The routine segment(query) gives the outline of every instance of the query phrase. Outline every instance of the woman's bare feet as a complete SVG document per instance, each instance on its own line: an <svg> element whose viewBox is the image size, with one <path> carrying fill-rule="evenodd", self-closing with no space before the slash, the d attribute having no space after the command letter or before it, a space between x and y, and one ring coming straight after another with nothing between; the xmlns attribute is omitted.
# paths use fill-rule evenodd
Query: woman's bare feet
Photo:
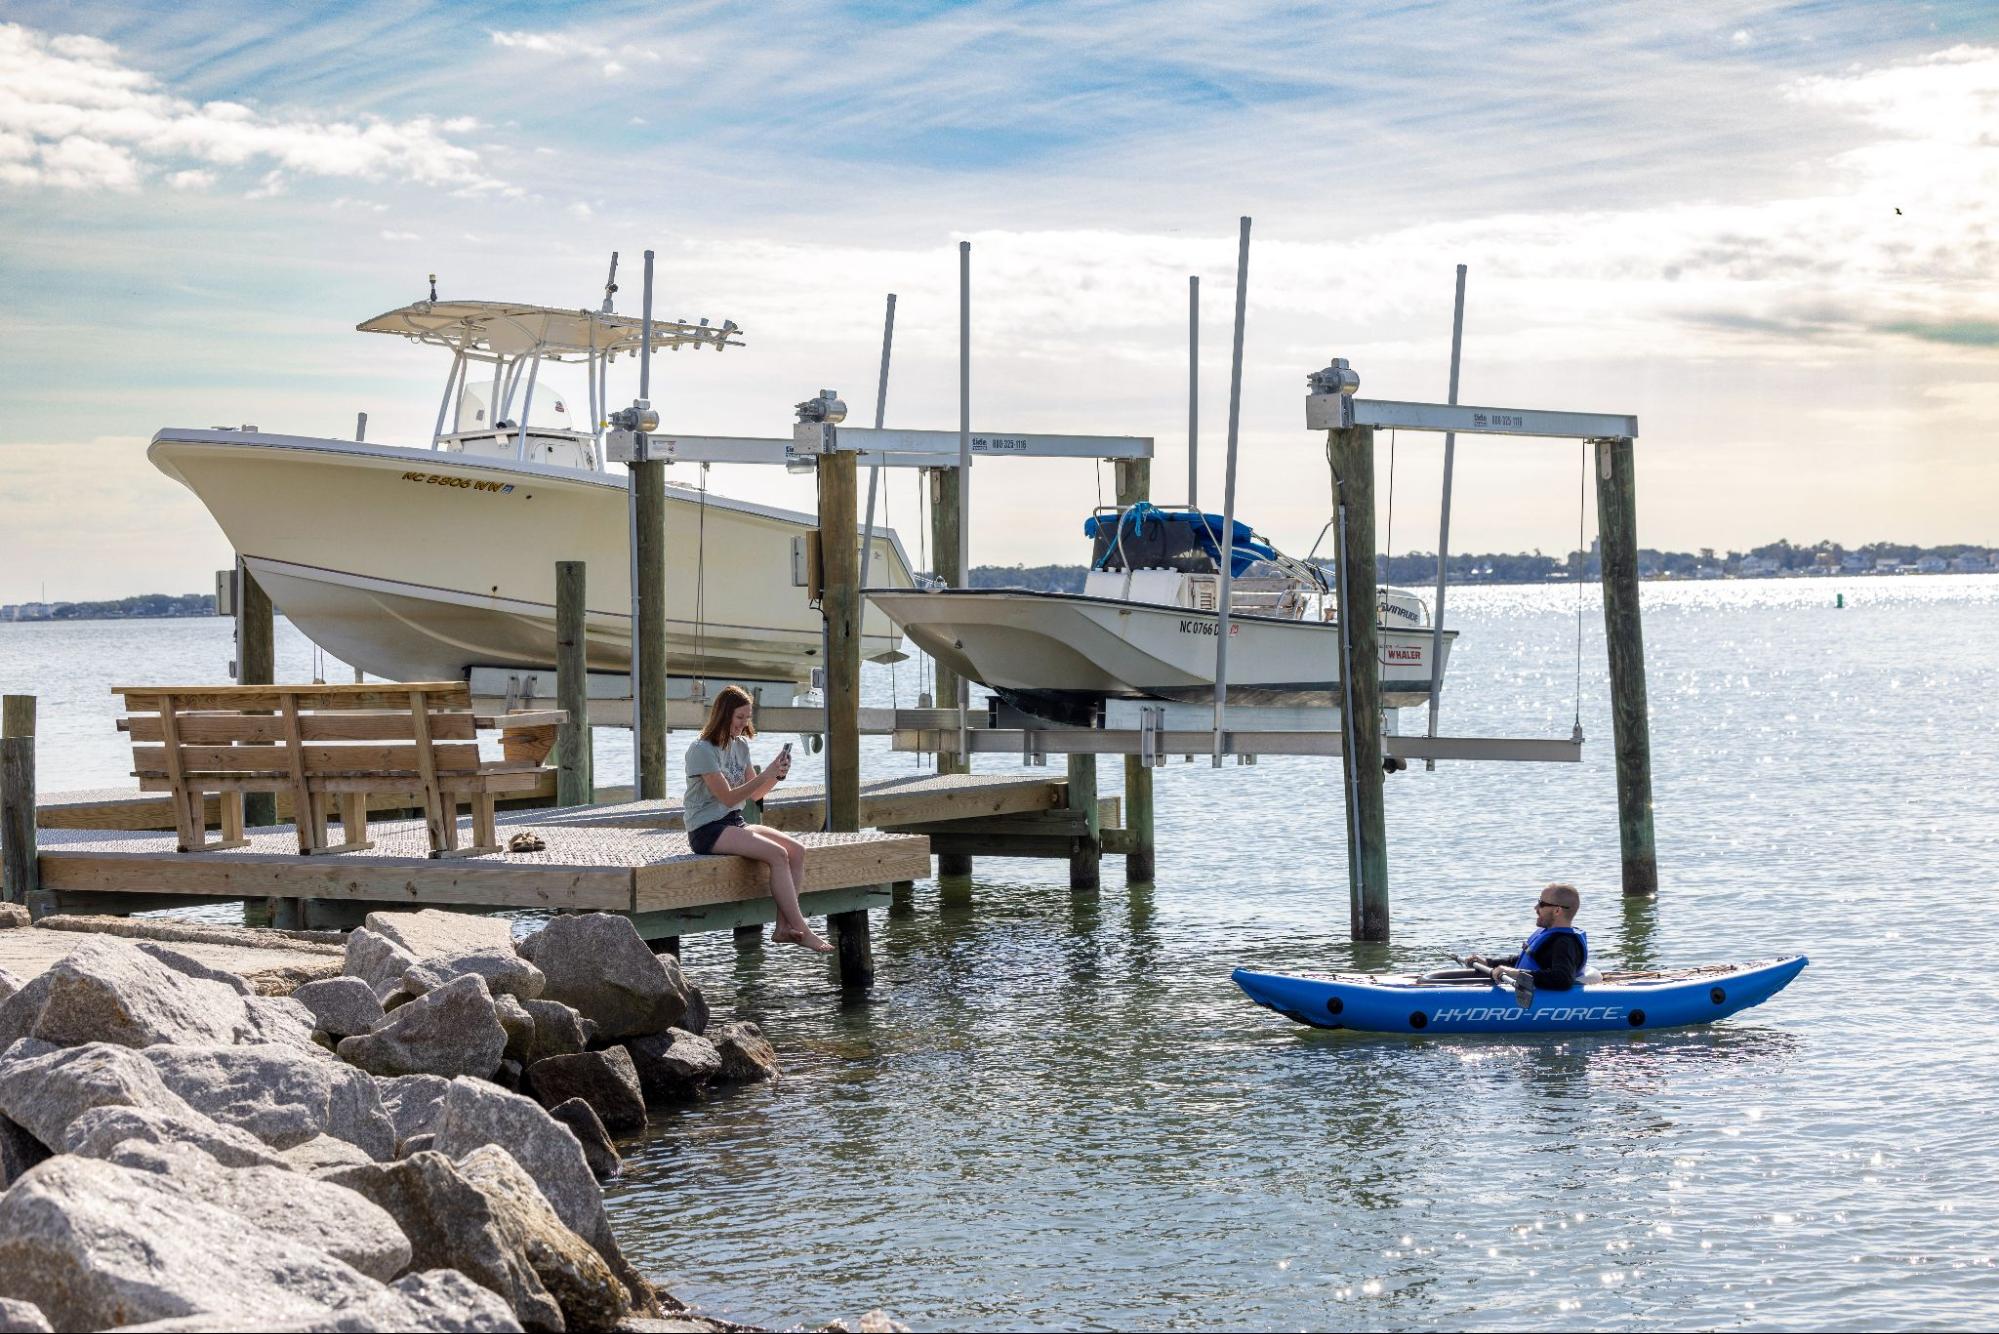
<svg viewBox="0 0 1999 1334"><path fill-rule="evenodd" d="M794 930L774 925L772 937L773 941L798 944L816 953L830 953L835 947L807 928Z"/></svg>

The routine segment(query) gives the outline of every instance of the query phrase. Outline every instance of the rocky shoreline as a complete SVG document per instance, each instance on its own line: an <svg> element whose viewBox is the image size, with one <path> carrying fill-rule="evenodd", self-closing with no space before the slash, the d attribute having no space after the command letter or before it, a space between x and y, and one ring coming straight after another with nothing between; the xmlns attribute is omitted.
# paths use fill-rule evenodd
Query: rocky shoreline
<svg viewBox="0 0 1999 1334"><path fill-rule="evenodd" d="M729 1330L746 1328L693 1314L624 1259L605 1211L600 1183L621 1169L613 1134L644 1129L647 1106L698 1099L716 1084L778 1079L776 1054L753 1023L713 1021L699 988L616 914L563 915L517 943L506 920L435 911L372 914L345 938L341 972L272 995L163 941L79 932L73 950L26 982L0 974L0 1330ZM895 1327L872 1311L861 1328Z"/></svg>

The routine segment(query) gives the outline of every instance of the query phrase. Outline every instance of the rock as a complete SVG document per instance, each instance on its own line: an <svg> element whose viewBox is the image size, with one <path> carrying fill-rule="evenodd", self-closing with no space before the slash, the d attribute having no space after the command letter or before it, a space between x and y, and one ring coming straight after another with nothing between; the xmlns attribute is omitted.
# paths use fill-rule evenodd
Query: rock
<svg viewBox="0 0 1999 1334"><path fill-rule="evenodd" d="M29 928L32 924L31 916L24 905L12 902L0 902L0 929Z"/></svg>
<svg viewBox="0 0 1999 1334"><path fill-rule="evenodd" d="M229 1047L152 1047L143 1053L167 1087L195 1109L223 1123L243 1129L274 1148L286 1149L325 1133L349 1141L378 1161L394 1156L396 1129L384 1109L373 1079L354 1068L288 1047L264 1045Z"/></svg>
<svg viewBox="0 0 1999 1334"><path fill-rule="evenodd" d="M157 1145L189 1145L199 1149L224 1167L287 1167L287 1160L247 1132L221 1123L190 1109L184 1114L143 1107L104 1105L82 1112L69 1123L62 1146L65 1151L91 1158L110 1158L117 1147L129 1143Z"/></svg>
<svg viewBox="0 0 1999 1334"><path fill-rule="evenodd" d="M491 995L512 994L527 1000L542 995L544 981L541 971L515 951L510 920L428 909L414 912L377 912L368 914L364 927L406 951L416 962L404 973L404 986L415 995L424 994L467 972L486 978Z"/></svg>
<svg viewBox="0 0 1999 1334"><path fill-rule="evenodd" d="M336 1039L367 1033L386 1016L380 999L364 979L350 976L341 976L307 983L294 992L291 998L305 1007L311 1014L319 1030Z"/></svg>
<svg viewBox="0 0 1999 1334"><path fill-rule="evenodd" d="M372 1309L388 1301L410 1319L407 1302L357 1269L313 1247L246 1227L239 1215L177 1191L166 1177L100 1160L64 1155L40 1165L0 1197L0 1296L34 1302L57 1329L101 1329L216 1311L215 1326L267 1330L288 1321Z"/></svg>
<svg viewBox="0 0 1999 1334"><path fill-rule="evenodd" d="M646 1122L645 1100L632 1057L622 1046L604 1050L549 1058L530 1067L526 1076L534 1097L547 1109L573 1098L580 1098L594 1108L608 1129L622 1133L642 1130Z"/></svg>
<svg viewBox="0 0 1999 1334"><path fill-rule="evenodd" d="M149 940L135 940L131 943L137 949L177 972L187 976L220 983L245 996L256 995L255 991L246 980L239 975L211 967L165 943Z"/></svg>
<svg viewBox="0 0 1999 1334"><path fill-rule="evenodd" d="M0 968L0 1005L4 1003L21 989L20 980L3 968ZM13 905L0 905L1 906L15 906Z"/></svg>
<svg viewBox="0 0 1999 1334"><path fill-rule="evenodd" d="M561 1309L538 1276L522 1237L503 1225L486 1193L467 1180L458 1165L442 1153L423 1151L395 1163L352 1168L332 1175L328 1181L366 1198L393 1217L411 1244L414 1267L455 1270L501 1297L526 1329L563 1330Z"/></svg>
<svg viewBox="0 0 1999 1334"><path fill-rule="evenodd" d="M356 1145L329 1135L323 1135L280 1151L279 1156L288 1169L313 1177L323 1177L331 1173L351 1166L371 1164L374 1160Z"/></svg>
<svg viewBox="0 0 1999 1334"><path fill-rule="evenodd" d="M28 1302L0 1297L0 1334L53 1334L52 1327L39 1308ZM16 905L7 904L0 906L11 907Z"/></svg>
<svg viewBox="0 0 1999 1334"><path fill-rule="evenodd" d="M358 977L368 984L378 997L383 997L400 986L403 976L416 961L415 956L395 942L364 927L348 932L343 971L345 975Z"/></svg>
<svg viewBox="0 0 1999 1334"><path fill-rule="evenodd" d="M4 1116L0 1116L0 1192L4 1190L31 1168L50 1157L50 1150L22 1127Z"/></svg>
<svg viewBox="0 0 1999 1334"><path fill-rule="evenodd" d="M601 1249L610 1234L599 1187L574 1134L531 1099L470 1079L454 1079L444 1099L435 1134L435 1149L455 1159L493 1143L508 1150L530 1174L566 1225Z"/></svg>
<svg viewBox="0 0 1999 1334"><path fill-rule="evenodd" d="M382 1001L385 1012L392 1012L416 998L416 993L410 990L406 981L400 981L383 996Z"/></svg>
<svg viewBox="0 0 1999 1334"><path fill-rule="evenodd" d="M327 1253L384 1283L410 1266L411 1246L389 1214L354 1192L295 1171L272 1167L226 1168L192 1145L157 1145L128 1142L114 1151L109 1160L121 1166L159 1175L161 1185L172 1192L223 1209L250 1224L250 1232L295 1242Z"/></svg>
<svg viewBox="0 0 1999 1334"><path fill-rule="evenodd" d="M412 1136L401 1142L398 1153L398 1158L406 1158L420 1152L434 1150L436 1135L432 1132L423 1132Z"/></svg>
<svg viewBox="0 0 1999 1334"><path fill-rule="evenodd" d="M716 1077L723 1082L753 1082L763 1080L777 1081L781 1075L775 1052L756 1024L746 1021L733 1021L711 1026L706 1038L712 1043L721 1059L721 1068Z"/></svg>
<svg viewBox="0 0 1999 1334"><path fill-rule="evenodd" d="M494 1074L508 1040L483 979L467 973L397 1009L367 1034L343 1039L336 1048L340 1059L380 1077L424 1073L450 1077L465 1075L483 1078Z"/></svg>
<svg viewBox="0 0 1999 1334"><path fill-rule="evenodd" d="M524 1080L524 1068L518 1060L504 1059L492 1077L492 1081L508 1091L521 1093Z"/></svg>
<svg viewBox="0 0 1999 1334"><path fill-rule="evenodd" d="M659 1032L678 1023L688 1007L687 987L676 959L669 955L653 955L628 918L615 914L589 913L558 916L519 945L519 950L547 975L544 997L565 1002L598 1025L598 1038L608 1040Z"/></svg>
<svg viewBox="0 0 1999 1334"><path fill-rule="evenodd" d="M502 993L494 996L495 1013L508 1036L503 1058L520 1063L524 1067L530 1060L534 1045L535 1021L516 996Z"/></svg>
<svg viewBox="0 0 1999 1334"><path fill-rule="evenodd" d="M501 1146L491 1144L468 1155L459 1164L459 1171L490 1200L503 1223L520 1236L535 1273L560 1306L568 1326L579 1329L608 1329L630 1313L632 1302L618 1278L597 1251L565 1225L521 1165Z"/></svg>
<svg viewBox="0 0 1999 1334"><path fill-rule="evenodd" d="M712 1015L704 994L696 984L687 980L688 1007L678 1026L688 1032L698 1036L705 1034Z"/></svg>
<svg viewBox="0 0 1999 1334"><path fill-rule="evenodd" d="M704 1037L676 1028L660 1034L630 1040L625 1045L635 1066L647 1102L671 1103L688 1101L698 1097L721 1072L723 1059L714 1044Z"/></svg>
<svg viewBox="0 0 1999 1334"><path fill-rule="evenodd" d="M311 1023L301 1012L265 998L249 996L224 983L175 969L130 942L116 937L80 935L76 947L0 1008L0 1043L18 1036L33 1036L65 1046L100 1041L135 1047L166 1043L207 1045L268 1042L309 1043Z"/></svg>
<svg viewBox="0 0 1999 1334"><path fill-rule="evenodd" d="M600 1182L618 1175L622 1169L622 1161L601 1119L589 1103L577 1096L548 1108L551 1117L569 1128L579 1141L587 1163Z"/></svg>
<svg viewBox="0 0 1999 1334"><path fill-rule="evenodd" d="M419 1134L428 1134L433 1130L451 1081L440 1076L419 1074L377 1080L377 1087L385 1110L392 1120L399 1143Z"/></svg>
<svg viewBox="0 0 1999 1334"><path fill-rule="evenodd" d="M449 1268L407 1274L392 1285L392 1289L408 1306L413 1316L412 1329L423 1331L461 1331L471 1334L487 1331L517 1333L523 1329L499 1296Z"/></svg>
<svg viewBox="0 0 1999 1334"><path fill-rule="evenodd" d="M574 1054L586 1050L596 1034L596 1025L582 1016L573 1008L559 1001L544 998L523 1002L523 1008L534 1022L534 1035L531 1047L522 1065L529 1065L552 1056Z"/></svg>
<svg viewBox="0 0 1999 1334"><path fill-rule="evenodd" d="M0 1111L46 1147L62 1146L71 1122L91 1108L108 1105L140 1108L197 1118L197 1110L173 1092L146 1058L130 1048L108 1043L95 1043L73 1048L56 1047L25 1038L0 1055Z"/></svg>

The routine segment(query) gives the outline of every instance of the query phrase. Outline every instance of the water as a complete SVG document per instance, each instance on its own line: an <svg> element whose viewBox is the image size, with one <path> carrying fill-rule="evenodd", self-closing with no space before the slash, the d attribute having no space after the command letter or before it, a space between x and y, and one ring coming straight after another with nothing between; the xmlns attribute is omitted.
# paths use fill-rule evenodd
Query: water
<svg viewBox="0 0 1999 1334"><path fill-rule="evenodd" d="M1999 1200L1991 1135L1998 870L1999 578L1942 577L1645 586L1661 891L1657 904L1621 903L1600 612L1585 590L1580 711L1590 741L1582 766L1419 766L1388 781L1394 945L1350 945L1337 763L1269 757L1254 767L1171 766L1158 775L1158 884L1129 890L1111 858L1101 894L1072 897L1057 863L983 861L969 891L920 882L912 914L874 919L879 984L865 1000L842 1001L824 964L787 948L737 954L727 936L688 938L685 960L718 1006L759 1018L780 1048L787 1080L655 1117L609 1200L626 1251L679 1295L714 1312L781 1326L886 1307L917 1328L1758 1328L1970 1326L1999 1312ZM1674 964L1807 951L1814 965L1773 1002L1710 1030L1565 1039L1378 1039L1302 1030L1242 1000L1228 970L1431 965L1448 951L1515 947L1543 882L1578 882L1595 957L1605 964ZM43 789L119 782L126 763L103 688L115 677L219 679L227 626L209 622L0 627L0 684L43 695ZM1444 713L1450 734L1566 735L1576 715L1575 590L1534 586L1454 592L1460 638ZM303 678L309 650L280 626L280 670ZM869 741L864 773L906 773L912 762ZM629 763L598 736L606 781ZM888 674L870 669L871 702L887 702Z"/></svg>

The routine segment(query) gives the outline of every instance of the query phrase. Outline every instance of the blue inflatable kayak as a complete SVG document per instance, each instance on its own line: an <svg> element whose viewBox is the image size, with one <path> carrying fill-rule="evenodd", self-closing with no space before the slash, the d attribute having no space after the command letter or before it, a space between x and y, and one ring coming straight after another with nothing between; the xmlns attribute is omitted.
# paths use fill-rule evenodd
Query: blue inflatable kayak
<svg viewBox="0 0 1999 1334"><path fill-rule="evenodd" d="M1238 969L1231 976L1252 1001L1298 1022L1321 1028L1400 1034L1430 1034L1642 1031L1713 1022L1763 1002L1787 985L1809 962L1803 955L1772 960L1661 971L1588 974L1586 982L1567 991L1542 991L1523 994L1485 978L1452 973L1421 975L1285 975Z"/></svg>

